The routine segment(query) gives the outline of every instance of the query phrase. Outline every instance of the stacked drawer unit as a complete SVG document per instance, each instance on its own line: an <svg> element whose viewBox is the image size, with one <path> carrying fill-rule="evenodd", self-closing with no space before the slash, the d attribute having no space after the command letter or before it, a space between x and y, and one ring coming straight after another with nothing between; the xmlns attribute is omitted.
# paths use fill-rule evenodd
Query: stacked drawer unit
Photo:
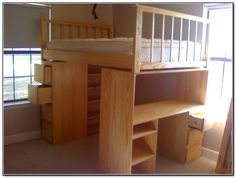
<svg viewBox="0 0 236 178"><path fill-rule="evenodd" d="M188 163L196 159L201 155L201 151L203 136L203 129L204 119L199 118L189 115L189 112L182 113L172 116L165 118L159 119L158 122L159 127L158 132L158 154L182 164Z"/></svg>
<svg viewBox="0 0 236 178"><path fill-rule="evenodd" d="M186 151L186 163L190 162L196 159L201 155L201 151L203 139L203 138L204 118L197 117L193 115L190 115L189 117L188 124L189 128L188 129L188 133Z"/></svg>
<svg viewBox="0 0 236 178"><path fill-rule="evenodd" d="M30 102L35 104L39 104L41 105L42 133L42 137L48 141L51 142L53 141L52 130L52 79L52 67L49 65L39 64L35 64L34 73L34 80L37 82L42 83L38 85L34 84L32 84L28 85L28 98Z"/></svg>

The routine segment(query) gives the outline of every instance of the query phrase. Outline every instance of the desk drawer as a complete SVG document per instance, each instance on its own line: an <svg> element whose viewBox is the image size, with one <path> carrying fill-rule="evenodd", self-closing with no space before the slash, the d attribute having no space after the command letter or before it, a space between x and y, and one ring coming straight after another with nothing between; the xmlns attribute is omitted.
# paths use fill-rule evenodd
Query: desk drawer
<svg viewBox="0 0 236 178"><path fill-rule="evenodd" d="M43 121L42 124L42 137L46 140L50 142L53 142L53 136L52 129L52 125L48 123Z"/></svg>
<svg viewBox="0 0 236 178"><path fill-rule="evenodd" d="M186 163L190 162L198 158L199 156L200 158L202 145L203 136L203 132L197 129L193 129L189 128L188 133L188 137L186 149Z"/></svg>
<svg viewBox="0 0 236 178"><path fill-rule="evenodd" d="M204 124L204 119L203 118L199 118L192 116L190 116L189 119L189 127L195 128L201 130L203 130Z"/></svg>
<svg viewBox="0 0 236 178"><path fill-rule="evenodd" d="M42 120L48 122L48 123L52 123L52 104L43 104L45 105L41 105L41 116Z"/></svg>
<svg viewBox="0 0 236 178"><path fill-rule="evenodd" d="M28 100L33 103L36 104L45 104L52 103L52 88L50 86L40 85L35 85L29 84L28 87Z"/></svg>
<svg viewBox="0 0 236 178"><path fill-rule="evenodd" d="M34 80L40 83L45 84L51 84L52 82L52 67L48 65L39 64L35 64L34 67Z"/></svg>

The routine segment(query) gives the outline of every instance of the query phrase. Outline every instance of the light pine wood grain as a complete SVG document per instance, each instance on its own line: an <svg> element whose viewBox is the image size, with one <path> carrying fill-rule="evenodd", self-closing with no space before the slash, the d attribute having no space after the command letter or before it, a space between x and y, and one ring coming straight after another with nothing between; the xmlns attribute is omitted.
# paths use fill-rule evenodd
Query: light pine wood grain
<svg viewBox="0 0 236 178"><path fill-rule="evenodd" d="M28 99L31 103L38 104L45 104L52 103L52 88L48 86L41 85L37 85L29 84L28 87Z"/></svg>
<svg viewBox="0 0 236 178"><path fill-rule="evenodd" d="M199 156L200 158L202 145L203 139L203 132L197 129L195 129L189 128L188 131L188 136L186 150L186 163L190 162L198 158Z"/></svg>
<svg viewBox="0 0 236 178"><path fill-rule="evenodd" d="M136 125L141 123L159 119L175 115L190 111L194 111L201 110L203 106L195 103L179 101L177 100L165 100L163 101L159 101L157 102L140 105L136 105L134 108L134 115L133 124Z"/></svg>
<svg viewBox="0 0 236 178"><path fill-rule="evenodd" d="M132 141L133 127L132 120L133 116L134 96L134 75L130 72L121 71L109 69L102 69L101 92L100 122L99 147L99 163L100 171L106 173L115 173L130 174L131 172L132 156Z"/></svg>
<svg viewBox="0 0 236 178"><path fill-rule="evenodd" d="M52 104L44 104L42 105L41 106L41 119L49 123L53 122L52 121Z"/></svg>
<svg viewBox="0 0 236 178"><path fill-rule="evenodd" d="M186 74L187 73L179 73L178 77L176 79L177 86L176 87L176 98L182 100L201 104L205 104L206 95L207 87L208 74L208 70L204 70L202 71L193 71Z"/></svg>
<svg viewBox="0 0 236 178"><path fill-rule="evenodd" d="M186 146L187 142L188 126L188 120L189 114L190 113L187 112L180 114L159 120L158 124L159 128L158 131L158 145L157 150L158 148L158 154L161 155L170 159L181 163L185 163L186 157Z"/></svg>
<svg viewBox="0 0 236 178"><path fill-rule="evenodd" d="M52 75L51 66L40 64L35 64L34 67L34 80L40 83L45 84L51 84L52 80Z"/></svg>
<svg viewBox="0 0 236 178"><path fill-rule="evenodd" d="M53 143L60 143L75 139L78 139L87 135L87 66L86 64L58 62L53 62L52 66L53 68Z"/></svg>

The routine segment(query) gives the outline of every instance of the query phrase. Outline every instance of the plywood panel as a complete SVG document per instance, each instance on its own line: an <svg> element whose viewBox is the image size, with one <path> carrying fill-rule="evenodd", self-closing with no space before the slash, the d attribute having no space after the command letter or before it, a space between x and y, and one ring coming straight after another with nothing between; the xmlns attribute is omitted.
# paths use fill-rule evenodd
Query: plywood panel
<svg viewBox="0 0 236 178"><path fill-rule="evenodd" d="M203 104L205 103L206 95L207 83L208 75L208 71L206 70L204 71L197 71L186 73L179 73L176 79L176 93L177 99L180 99L186 101L198 103Z"/></svg>
<svg viewBox="0 0 236 178"><path fill-rule="evenodd" d="M99 147L99 166L101 172L110 173L131 173L132 145L132 139L133 127L132 123L134 99L134 76L132 73L128 72L109 69L102 69L101 90L100 124Z"/></svg>
<svg viewBox="0 0 236 178"><path fill-rule="evenodd" d="M158 148L158 154L181 163L185 163L186 147L187 139L188 119L189 115L188 112L174 116L160 119L158 125L159 125L158 132L158 145L157 150Z"/></svg>
<svg viewBox="0 0 236 178"><path fill-rule="evenodd" d="M80 138L87 135L87 66L86 64L57 62L53 62L53 123L53 129L54 143L59 143L71 140Z"/></svg>

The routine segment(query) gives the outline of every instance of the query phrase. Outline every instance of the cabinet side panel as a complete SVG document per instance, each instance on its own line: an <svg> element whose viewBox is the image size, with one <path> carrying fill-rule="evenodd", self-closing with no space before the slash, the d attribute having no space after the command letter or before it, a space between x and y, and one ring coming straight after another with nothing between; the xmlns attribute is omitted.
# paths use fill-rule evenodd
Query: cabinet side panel
<svg viewBox="0 0 236 178"><path fill-rule="evenodd" d="M101 172L110 173L131 173L132 146L132 134L133 130L132 125L132 121L134 102L134 75L131 73L122 71L107 69L102 69L101 92L100 120L99 150L99 166Z"/></svg>
<svg viewBox="0 0 236 178"><path fill-rule="evenodd" d="M189 113L185 113L177 115L166 118L163 118L158 121L158 145L157 150L158 148L158 154L178 162L183 163L185 162L186 151L187 137L188 121Z"/></svg>
<svg viewBox="0 0 236 178"><path fill-rule="evenodd" d="M54 62L53 65L53 143L61 143L75 139L77 139L81 137L86 136L87 132L87 71L87 66L84 64L74 63Z"/></svg>

